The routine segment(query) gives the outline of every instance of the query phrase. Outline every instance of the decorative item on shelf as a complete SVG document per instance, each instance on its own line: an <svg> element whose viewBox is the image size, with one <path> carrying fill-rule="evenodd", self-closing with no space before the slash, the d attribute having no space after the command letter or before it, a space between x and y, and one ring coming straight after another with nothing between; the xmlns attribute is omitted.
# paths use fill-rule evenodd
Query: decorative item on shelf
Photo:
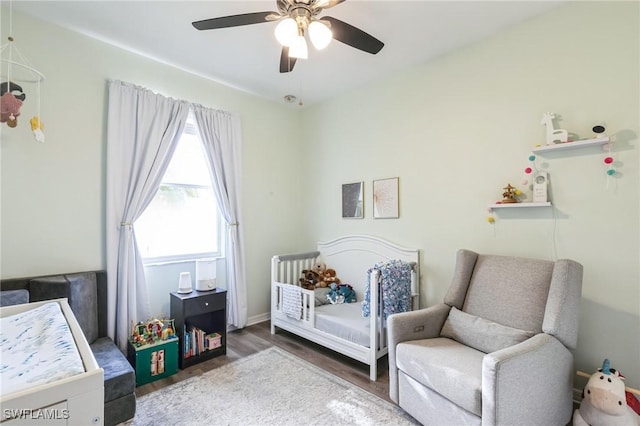
<svg viewBox="0 0 640 426"><path fill-rule="evenodd" d="M181 272L179 278L178 294L179 293L190 293L192 292L192 288L191 277L190 272Z"/></svg>
<svg viewBox="0 0 640 426"><path fill-rule="evenodd" d="M533 182L533 203L546 203L548 200L548 190L547 192L548 184L548 177L547 173L542 171L538 171L534 177Z"/></svg>
<svg viewBox="0 0 640 426"><path fill-rule="evenodd" d="M553 119L557 118L556 114L552 112L545 112L542 117L540 124L546 126L546 141L547 145L552 145L558 143L564 143L568 142L568 134L566 130L562 129L554 129Z"/></svg>
<svg viewBox="0 0 640 426"><path fill-rule="evenodd" d="M503 199L496 201L494 205L488 207L487 209L488 213L487 222L491 224L495 223L495 218L493 214L493 208L502 205L511 205L522 204L520 199L523 195L523 192L519 189L509 184L503 188ZM523 203L526 204L532 204L530 203Z"/></svg>
<svg viewBox="0 0 640 426"><path fill-rule="evenodd" d="M603 149L607 151L607 155L603 160L604 164L607 166L606 175L610 177L615 175L616 171L614 167L614 159L611 154L611 144L612 143L608 142L603 145ZM601 125L597 125L592 128L592 130L596 135L596 137L605 137L605 127Z"/></svg>
<svg viewBox="0 0 640 426"><path fill-rule="evenodd" d="M150 319L145 322L141 321L136 324L132 323L132 329L130 339L131 344L137 347L155 343L161 341L165 341L176 337L174 320L169 318L164 318L160 319L154 318L155 319Z"/></svg>
<svg viewBox="0 0 640 426"><path fill-rule="evenodd" d="M516 198L520 191L516 188L508 184L507 186L503 188L504 190L503 195L502 193L503 198L501 201L502 204L513 203L517 203L518 201Z"/></svg>
<svg viewBox="0 0 640 426"><path fill-rule="evenodd" d="M216 289L216 259L212 258L208 259L196 259L196 291L210 291Z"/></svg>

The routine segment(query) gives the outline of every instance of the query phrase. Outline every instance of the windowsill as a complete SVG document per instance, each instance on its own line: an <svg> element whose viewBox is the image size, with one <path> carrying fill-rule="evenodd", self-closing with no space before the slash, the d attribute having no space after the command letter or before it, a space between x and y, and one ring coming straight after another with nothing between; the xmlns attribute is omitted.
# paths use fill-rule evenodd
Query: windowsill
<svg viewBox="0 0 640 426"><path fill-rule="evenodd" d="M143 267L148 267L169 265L187 263L194 263L200 259L210 259L217 260L226 258L222 255L218 255L216 256L209 256L193 258L167 259L154 259L147 261L143 261Z"/></svg>

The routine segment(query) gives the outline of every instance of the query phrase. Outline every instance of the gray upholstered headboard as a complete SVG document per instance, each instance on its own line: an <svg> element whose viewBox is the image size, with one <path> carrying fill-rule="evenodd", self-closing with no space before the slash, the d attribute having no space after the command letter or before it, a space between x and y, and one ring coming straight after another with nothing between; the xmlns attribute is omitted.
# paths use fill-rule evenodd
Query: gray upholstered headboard
<svg viewBox="0 0 640 426"><path fill-rule="evenodd" d="M33 277L15 278L0 280L0 291L4 292L12 290L28 290L31 294L31 281L53 277L58 277L68 275L74 275L80 273L95 272L97 284L98 337L103 337L107 336L107 275L105 270L91 271L56 274L46 275ZM30 295L29 302L36 301ZM56 298L56 294L52 294L50 298ZM18 300L22 296L17 294ZM38 300L43 300L40 296Z"/></svg>

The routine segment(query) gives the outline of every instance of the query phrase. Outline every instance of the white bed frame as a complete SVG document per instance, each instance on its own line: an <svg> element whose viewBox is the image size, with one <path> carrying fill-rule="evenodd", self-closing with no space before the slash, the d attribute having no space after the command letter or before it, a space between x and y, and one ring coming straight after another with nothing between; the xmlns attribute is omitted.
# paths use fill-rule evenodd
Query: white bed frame
<svg viewBox="0 0 640 426"><path fill-rule="evenodd" d="M54 302L58 303L68 323L84 365L85 372L50 383L36 386L22 391L0 395L0 405L2 409L2 426L43 424L78 425L104 425L104 378L103 369L99 367L84 335L66 299L56 299L45 301L4 307L0 308L0 318L31 310L47 303Z"/></svg>
<svg viewBox="0 0 640 426"><path fill-rule="evenodd" d="M283 292L283 288L291 285L299 287L299 280L302 270L309 269L318 261L325 262L328 268L335 269L341 281L352 285L358 297L358 305L363 299L366 286L367 271L377 262L398 259L414 264L412 276L412 309L418 309L419 291L419 250L402 247L376 237L364 235L350 235L317 244L317 251L304 253L273 256L271 266L271 333L275 334L276 326L366 364L370 366L370 379L374 382L377 378L377 360L387 354L387 342L386 329L382 317L370 314L370 342L368 348L316 329L315 324L314 290L302 289L303 301L303 310L302 319L297 320L290 317L281 311ZM374 271L371 275L372 288L370 300L370 313L378 312L379 297L379 275Z"/></svg>

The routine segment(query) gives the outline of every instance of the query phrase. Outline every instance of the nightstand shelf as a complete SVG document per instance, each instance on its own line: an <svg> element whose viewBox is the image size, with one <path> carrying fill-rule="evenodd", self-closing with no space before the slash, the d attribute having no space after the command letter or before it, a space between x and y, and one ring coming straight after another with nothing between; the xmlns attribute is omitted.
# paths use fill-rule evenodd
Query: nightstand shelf
<svg viewBox="0 0 640 426"><path fill-rule="evenodd" d="M226 331L227 325L226 290L220 289L209 291L193 291L187 294L172 292L170 304L171 316L174 320L179 345L178 358L179 369L183 369L214 357L226 354ZM210 349L204 343L204 335L218 333L220 346ZM185 338L185 334L190 335L189 341ZM191 349L188 353L186 349Z"/></svg>

